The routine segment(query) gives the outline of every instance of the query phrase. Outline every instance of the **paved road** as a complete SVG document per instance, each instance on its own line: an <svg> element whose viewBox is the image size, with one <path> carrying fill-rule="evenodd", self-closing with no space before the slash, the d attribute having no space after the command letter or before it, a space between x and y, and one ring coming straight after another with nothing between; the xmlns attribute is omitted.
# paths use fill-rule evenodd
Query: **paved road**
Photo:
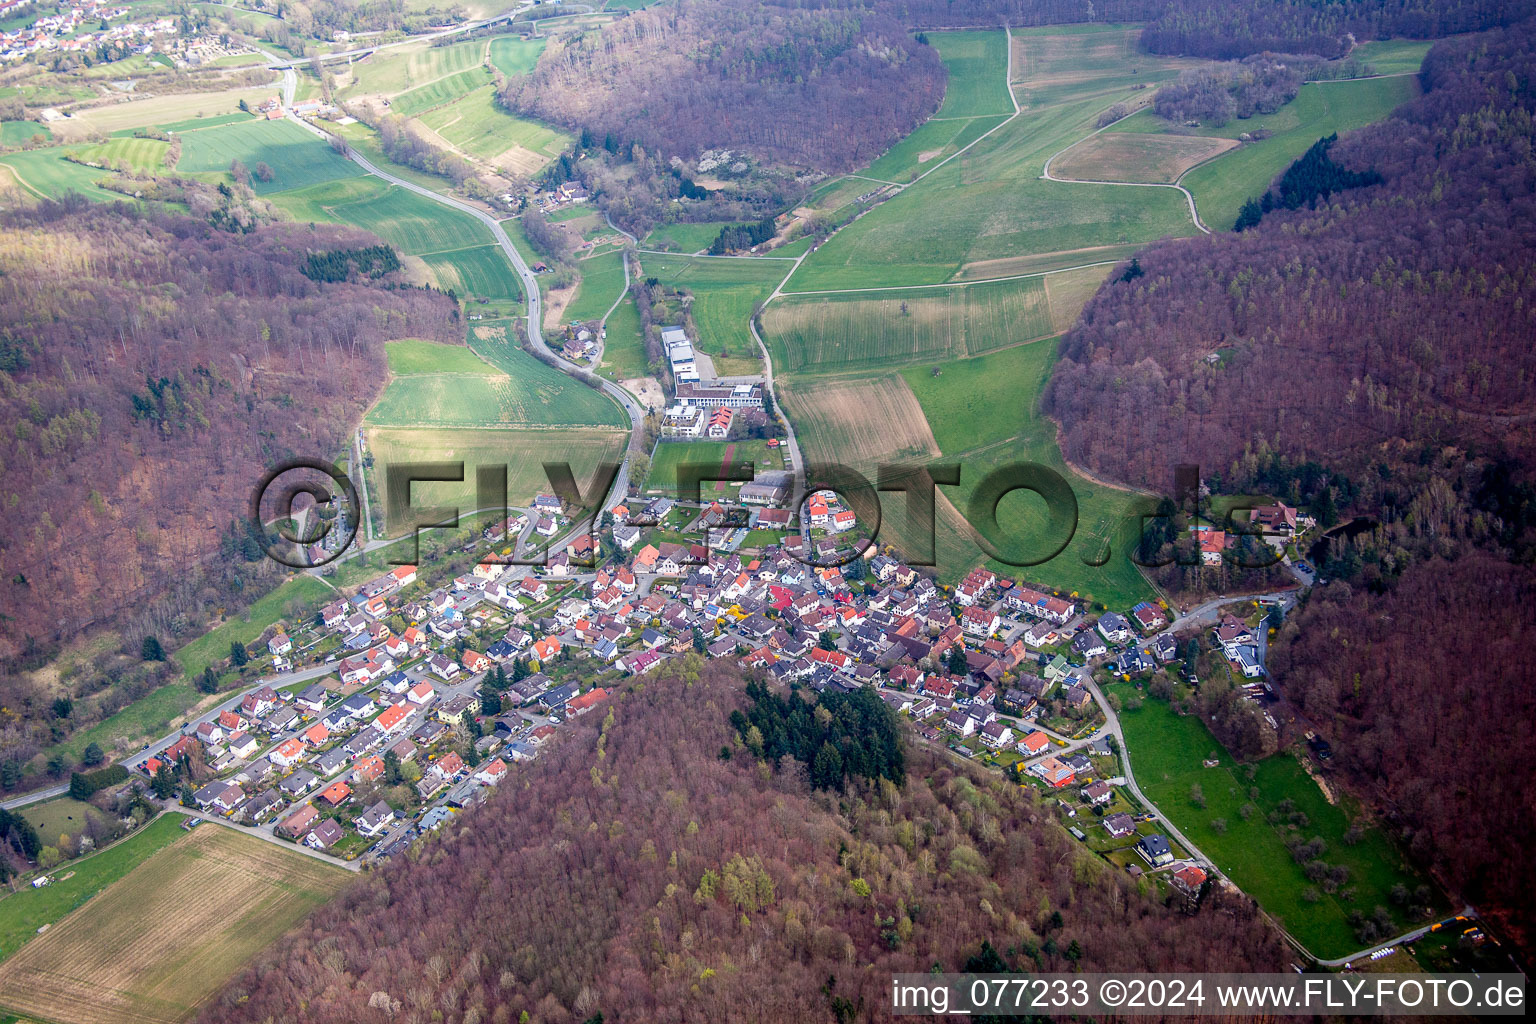
<svg viewBox="0 0 1536 1024"><path fill-rule="evenodd" d="M528 300L527 333L530 343L547 356L551 364L581 382L591 381L623 407L631 419L630 450L638 450L646 411L632 395L612 382L597 376L567 360L550 348L542 334L541 297L537 279L497 219L478 208L393 175L381 169L349 147L347 155L364 170L399 187L476 218L487 227L516 270ZM606 498L597 508L606 508L627 496L629 461L625 458ZM290 119L329 143L331 136L303 119L289 113Z"/></svg>
<svg viewBox="0 0 1536 1024"><path fill-rule="evenodd" d="M167 799L160 804L165 811L184 814L196 819L221 826L282 847L354 873L361 871L361 863L357 861L348 861L313 849L301 843L294 843L278 838L266 827L240 825L222 817L198 809L182 806L177 800Z"/></svg>
<svg viewBox="0 0 1536 1024"><path fill-rule="evenodd" d="M0 802L0 809L11 810L56 797L68 792L69 786L65 783L38 790Z"/></svg>

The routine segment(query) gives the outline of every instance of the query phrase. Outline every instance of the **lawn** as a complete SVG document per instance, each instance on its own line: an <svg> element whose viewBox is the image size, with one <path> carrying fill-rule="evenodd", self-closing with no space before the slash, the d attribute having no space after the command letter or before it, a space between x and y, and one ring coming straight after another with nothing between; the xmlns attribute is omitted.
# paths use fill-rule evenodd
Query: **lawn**
<svg viewBox="0 0 1536 1024"><path fill-rule="evenodd" d="M504 75L511 76L527 75L533 71L539 57L548 43L546 38L539 38L526 40L515 36L501 36L491 39L489 55L491 64Z"/></svg>
<svg viewBox="0 0 1536 1024"><path fill-rule="evenodd" d="M334 895L349 878L346 872L291 850L212 824L204 824L159 850L0 966L0 1006L67 1024L151 1024L190 1017L256 954Z"/></svg>
<svg viewBox="0 0 1536 1024"><path fill-rule="evenodd" d="M0 959L8 959L26 943L37 938L37 928L55 923L140 864L154 853L185 834L179 827L185 815L170 813L160 816L133 835L99 852L61 867L55 874L74 873L73 877L36 889L26 886L0 899ZM45 837L45 842L52 842L57 836ZM0 1004L7 1001L0 993Z"/></svg>
<svg viewBox="0 0 1536 1024"><path fill-rule="evenodd" d="M496 104L492 86L472 89L453 102L430 111L420 117L420 121L450 143L468 154L490 161L505 169L531 174L560 153L570 143L570 137L553 128L509 113Z"/></svg>
<svg viewBox="0 0 1536 1024"><path fill-rule="evenodd" d="M474 90L489 83L492 74L487 68L475 67L452 74L403 93L393 98L390 104L391 112L408 117L445 105Z"/></svg>
<svg viewBox="0 0 1536 1024"><path fill-rule="evenodd" d="M1037 277L1010 281L939 288L836 293L828 295L785 295L768 307L763 317L763 331L777 370L788 372L836 371L898 365L975 355L1052 334L1054 329L1043 281Z"/></svg>
<svg viewBox="0 0 1536 1024"><path fill-rule="evenodd" d="M281 619L292 620L335 597L335 592L321 580L305 573L299 573L252 604L238 618L232 618L175 651L172 656L188 678L194 678L215 661L227 657L232 642L251 643L269 626Z"/></svg>
<svg viewBox="0 0 1536 1024"><path fill-rule="evenodd" d="M578 485L586 495L596 465L602 461L619 462L628 443L628 431L610 428L482 429L406 428L369 425L365 429L368 444L375 457L374 478L384 508L375 515L386 514L390 497L385 467L399 462L463 462L465 466L463 482L416 483L409 497L416 507L456 508L463 514L477 508L476 469L479 465L508 467L508 500L514 505L525 505L537 493L550 490L550 483L543 469L543 462L569 462ZM392 535L403 531L401 527L391 522L388 529Z"/></svg>
<svg viewBox="0 0 1536 1024"><path fill-rule="evenodd" d="M468 349L434 345L436 349L454 352L442 369L396 373L364 420L372 426L411 427L468 427L617 426L622 423L616 405L600 392L574 381L561 372L520 351L500 352L497 362L517 372L503 373ZM421 341L388 344L391 352L402 343L407 346L401 357L417 367L432 356ZM488 347L495 342L479 341Z"/></svg>
<svg viewBox="0 0 1536 1024"><path fill-rule="evenodd" d="M1235 763L1196 716L1177 716L1166 701L1146 699L1138 710L1122 710L1120 717L1136 780L1150 799L1239 886L1254 898L1312 953L1325 959L1345 955L1362 946L1347 919L1352 908L1370 916L1378 905L1391 908L1399 931L1412 926L1391 903L1388 891L1399 882L1411 890L1423 883L1380 830L1367 824L1362 840L1350 846L1343 838L1357 812L1355 807L1329 803L1292 754L1282 753L1249 767ZM1321 859L1350 869L1345 889L1354 889L1352 901L1317 889L1318 899L1310 902L1303 894L1313 886L1284 844L1292 836L1307 840L1318 837L1327 844ZM1129 684L1117 684L1110 689L1126 700L1134 692ZM1218 768L1203 768L1203 760L1214 755L1221 761ZM1199 785L1205 807L1198 807L1190 794ZM1291 826L1290 815L1304 814L1305 823ZM1254 808L1246 820L1240 811L1246 803ZM1292 811L1275 810L1288 799Z"/></svg>
<svg viewBox="0 0 1536 1024"><path fill-rule="evenodd" d="M760 362L760 352L750 333L749 321L755 306L766 298L783 278L791 263L779 260L734 259L642 254L643 276L655 276L662 284L685 289L693 295L692 313L698 332L698 348L705 354Z"/></svg>
<svg viewBox="0 0 1536 1024"><path fill-rule="evenodd" d="M43 843L56 846L61 835L79 836L87 829L87 820L94 820L110 829L120 826L105 813L88 803L65 796L28 805L19 812L35 827ZM0 948L0 956L4 956L4 950Z"/></svg>
<svg viewBox="0 0 1536 1024"><path fill-rule="evenodd" d="M650 473L645 483L645 490L650 493L665 494L679 499L684 497L678 490L678 467L684 464L702 464L714 469L723 466L728 452L732 466L742 466L750 463L757 471L782 469L782 458L770 451L762 439L736 442L695 440L689 441L663 441L658 444L653 453ZM713 483L700 483L701 497L705 500L734 493L739 485L723 482Z"/></svg>
<svg viewBox="0 0 1536 1024"><path fill-rule="evenodd" d="M584 259L576 264L581 274L581 281L575 296L565 309L563 318L567 322L599 320L604 317L624 290L623 254L618 249Z"/></svg>
<svg viewBox="0 0 1536 1024"><path fill-rule="evenodd" d="M443 252L427 253L419 255L440 289L453 292L461 299L481 298L517 302L522 298L517 274L498 244L488 244Z"/></svg>
<svg viewBox="0 0 1536 1024"><path fill-rule="evenodd" d="M178 173L218 173L227 177L232 161L238 159L252 172L252 188L261 195L314 185L323 182L362 175L362 169L301 127L286 120L253 121L185 133L182 144L182 155L177 166ZM263 182L254 177L259 163L267 164L273 171L272 181Z"/></svg>

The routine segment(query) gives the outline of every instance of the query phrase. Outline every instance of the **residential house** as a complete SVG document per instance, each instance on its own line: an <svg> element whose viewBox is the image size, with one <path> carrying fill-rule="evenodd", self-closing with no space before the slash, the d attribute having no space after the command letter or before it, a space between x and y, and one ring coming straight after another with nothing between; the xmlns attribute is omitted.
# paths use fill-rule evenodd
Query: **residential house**
<svg viewBox="0 0 1536 1024"><path fill-rule="evenodd" d="M1174 858L1170 845L1166 837L1160 834L1153 834L1142 837L1136 845L1137 852L1153 867L1161 867L1172 863Z"/></svg>
<svg viewBox="0 0 1536 1024"><path fill-rule="evenodd" d="M323 819L304 838L305 845L322 852L328 850L341 840L344 835L342 828L332 819Z"/></svg>

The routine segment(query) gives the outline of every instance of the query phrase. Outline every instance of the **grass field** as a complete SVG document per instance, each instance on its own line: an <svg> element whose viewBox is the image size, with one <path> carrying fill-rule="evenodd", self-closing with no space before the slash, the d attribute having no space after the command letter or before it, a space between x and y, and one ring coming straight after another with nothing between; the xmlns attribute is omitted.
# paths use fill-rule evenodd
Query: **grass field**
<svg viewBox="0 0 1536 1024"><path fill-rule="evenodd" d="M270 87L198 93L177 93L80 110L75 116L83 128L98 130L107 134L122 130L239 113L238 103L243 98L252 108L278 92L275 82ZM241 113L242 120L251 121L250 116Z"/></svg>
<svg viewBox="0 0 1536 1024"><path fill-rule="evenodd" d="M45 126L33 121L15 121L10 120L0 122L0 145L9 147L14 146L20 146L31 140L34 136L41 135L46 138L52 138L52 132Z"/></svg>
<svg viewBox="0 0 1536 1024"><path fill-rule="evenodd" d="M722 229L735 222L702 222L698 223L679 223L658 225L641 241L646 248L664 249L682 253L697 253L705 250L711 245Z"/></svg>
<svg viewBox="0 0 1536 1024"><path fill-rule="evenodd" d="M522 293L516 274L499 245L490 244L444 252L420 254L420 258L430 271L438 287L444 290L451 290L463 300L471 297L498 300L519 301Z"/></svg>
<svg viewBox="0 0 1536 1024"><path fill-rule="evenodd" d="M624 290L624 273L621 251L615 250L579 261L577 266L581 274L581 281L576 294L564 311L564 320L568 322L596 320L603 317Z"/></svg>
<svg viewBox="0 0 1536 1024"><path fill-rule="evenodd" d="M1204 137L1108 132L1091 136L1058 157L1052 164L1052 173L1058 177L1100 181L1145 182L1173 183L1190 168L1237 146L1236 140Z"/></svg>
<svg viewBox="0 0 1536 1024"><path fill-rule="evenodd" d="M546 38L525 40L515 36L502 36L491 39L489 55L491 64L504 75L511 76L525 75L532 72L540 55L548 43Z"/></svg>
<svg viewBox="0 0 1536 1024"><path fill-rule="evenodd" d="M975 355L1054 333L1043 280L1037 278L946 288L841 293L818 296L785 295L770 305L763 318L763 330L776 368L793 373L891 366Z"/></svg>
<svg viewBox="0 0 1536 1024"><path fill-rule="evenodd" d="M0 959L9 959L27 943L37 938L37 929L57 922L155 853L184 834L179 826L185 815L173 813L162 815L133 835L97 853L71 863L56 874L73 873L73 877L36 889L26 886L0 899ZM5 1003L4 993L0 991L0 1004ZM44 839L53 843L55 834Z"/></svg>
<svg viewBox="0 0 1536 1024"><path fill-rule="evenodd" d="M932 32L929 37L946 67L948 81L943 101L935 118L963 118L991 115L1008 115L1014 112L1005 78L997 70L1007 65L1007 35L998 31Z"/></svg>
<svg viewBox="0 0 1536 1024"><path fill-rule="evenodd" d="M43 751L33 759L33 764L41 765L56 754L77 762L86 747L94 742L110 753L120 745L133 750L143 741L164 735L174 722L202 699L189 683L170 683L157 688L96 725L77 732L68 739Z"/></svg>
<svg viewBox="0 0 1536 1024"><path fill-rule="evenodd" d="M23 189L41 198L57 198L72 190L91 200L100 202L123 201L127 198L119 193L97 187L96 182L112 176L109 172L87 167L62 159L62 149L49 148L0 155L0 163L8 167Z"/></svg>
<svg viewBox="0 0 1536 1024"><path fill-rule="evenodd" d="M644 486L645 492L680 497L678 486L678 467L683 464L704 464L712 468L722 466L729 450L731 463L738 466L751 463L758 472L783 469L782 456L770 451L762 439L736 442L699 440L683 441L664 441L655 446L650 471ZM735 482L700 483L701 498L705 500L736 492L740 485Z"/></svg>
<svg viewBox="0 0 1536 1024"><path fill-rule="evenodd" d="M1387 75L1418 72L1432 43L1424 40L1391 39L1365 42L1357 45L1352 54L1366 63L1379 75Z"/></svg>
<svg viewBox="0 0 1536 1024"><path fill-rule="evenodd" d="M392 99L390 105L391 112L409 117L445 105L490 82L491 72L483 66L464 70L400 94Z"/></svg>
<svg viewBox="0 0 1536 1024"><path fill-rule="evenodd" d="M1281 753L1250 767L1236 764L1196 716L1177 716L1166 701L1146 699L1138 710L1123 710L1120 716L1133 769L1142 789L1227 875L1318 957L1329 958L1345 955L1361 947L1346 917L1352 908L1370 916L1378 905L1391 908L1400 931L1414 924L1401 918L1387 894L1399 882L1412 890L1422 882L1378 828L1367 827L1364 838L1353 846L1342 841L1357 809L1329 803L1293 756ZM1292 834L1305 840L1320 836L1328 846L1321 859L1350 868L1351 901L1318 890L1319 899L1309 902L1302 894L1312 886L1284 844ZM1268 816L1286 799L1308 820L1293 832L1286 823L1271 823ZM1191 799L1191 786L1200 785L1206 807L1198 807ZM1110 688L1124 699L1133 692L1127 683ZM1203 760L1214 755L1221 761L1218 768L1203 768ZM1240 809L1250 803L1255 809L1245 820ZM1211 827L1216 820L1225 822L1225 830Z"/></svg>
<svg viewBox="0 0 1536 1024"><path fill-rule="evenodd" d="M395 375L436 373L498 375L498 371L487 363L468 346L453 345L417 339L386 342L386 356L390 372Z"/></svg>
<svg viewBox="0 0 1536 1024"><path fill-rule="evenodd" d="M259 194L301 188L332 180L357 176L364 173L357 165L332 150L328 145L290 121L253 121L186 133L178 169L181 173L220 173L227 176L232 161L239 158L253 173L252 187ZM258 162L273 168L274 176L270 182L259 181L254 177Z"/></svg>
<svg viewBox="0 0 1536 1024"><path fill-rule="evenodd" d="M1418 94L1417 80L1412 75L1346 81L1303 84L1297 98L1275 113L1231 122L1218 128L1203 128L1197 136L1234 139L1241 133L1264 129L1274 133L1270 137L1240 146L1190 171L1181 182L1194 194L1203 220L1214 230L1230 229L1243 202L1265 190L1272 179L1321 137L1358 128L1386 117L1395 108ZM1162 133L1169 129L1168 122L1145 110L1117 124L1110 134Z"/></svg>
<svg viewBox="0 0 1536 1024"><path fill-rule="evenodd" d="M654 276L663 284L687 289L693 296L692 315L698 330L699 347L705 354L761 363L760 352L750 333L749 321L755 306L766 298L783 278L791 263L776 260L732 259L642 254L641 262L644 276Z"/></svg>
<svg viewBox="0 0 1536 1024"><path fill-rule="evenodd" d="M909 182L1006 121L1005 115L964 119L929 120L893 146L861 173L877 180L901 183Z"/></svg>
<svg viewBox="0 0 1536 1024"><path fill-rule="evenodd" d="M384 427L477 427L618 426L620 422L614 403L599 392L580 384L525 353L513 365L517 373L500 372L469 349L417 341L387 343L393 376L383 393L364 419L370 425ZM440 368L424 369L434 358L443 360Z"/></svg>
<svg viewBox="0 0 1536 1024"><path fill-rule="evenodd" d="M607 337L604 343L602 369L603 375L611 379L629 379L645 376L648 370L638 309L633 297L626 296L606 322Z"/></svg>
<svg viewBox="0 0 1536 1024"><path fill-rule="evenodd" d="M458 508L464 514L477 507L475 466L498 465L507 466L509 499L514 506L528 503L536 493L549 490L550 484L541 464L547 461L568 463L584 495L590 487L592 474L600 461L620 461L628 441L627 431L611 428L557 428L522 430L415 428L365 426L368 443L375 456L375 479L385 511L390 499L384 467L395 463L444 461L465 463L465 480L461 483L416 483L409 498L416 507ZM387 523L390 534L401 532L399 526Z"/></svg>
<svg viewBox="0 0 1536 1024"><path fill-rule="evenodd" d="M469 154L521 173L531 174L560 153L571 139L555 129L508 113L495 104L492 87L486 86L471 90L452 102L423 114L419 120L454 146Z"/></svg>
<svg viewBox="0 0 1536 1024"><path fill-rule="evenodd" d="M251 643L269 626L285 617L290 618L334 597L334 591L319 579L301 572L249 606L240 617L231 619L178 649L172 656L189 679L195 677L216 660L227 657L232 642Z"/></svg>
<svg viewBox="0 0 1536 1024"><path fill-rule="evenodd" d="M233 113L191 118L154 125L155 129L170 133L180 133L231 124L252 121L252 115L244 112L237 111ZM112 133L112 137L133 137L133 133L140 129L122 129Z"/></svg>
<svg viewBox="0 0 1536 1024"><path fill-rule="evenodd" d="M134 173L141 175L165 174L166 169L164 159L170 147L169 143L147 138L116 138L104 143L83 147L73 150L77 157L111 168L125 166Z"/></svg>
<svg viewBox="0 0 1536 1024"><path fill-rule="evenodd" d="M86 829L88 820L94 820L110 828L118 826L116 822L109 819L107 814L88 803L64 796L28 805L20 812L34 827L45 844L56 845L63 834L78 838ZM0 957L5 951L0 947Z"/></svg>
<svg viewBox="0 0 1536 1024"><path fill-rule="evenodd" d="M346 97L365 94L378 94L394 96L481 65L486 45L484 41L467 41L443 46L398 47L384 55L376 54L352 65L353 82L341 92Z"/></svg>
<svg viewBox="0 0 1536 1024"><path fill-rule="evenodd" d="M152 855L84 906L0 965L0 1006L67 1024L159 1024L190 1018L246 961L335 894L348 877L345 872L298 853L215 825L203 825Z"/></svg>
<svg viewBox="0 0 1536 1024"><path fill-rule="evenodd" d="M969 134L959 142L983 135L983 122L932 121L869 167L869 176L889 180L910 180L919 156L933 172L832 237L803 263L787 285L790 291L938 283L968 276L967 266L990 261L1033 259L1041 270L1093 261L1107 247L1127 248L1165 236L1196 233L1182 198L1172 190L1142 190L1050 182L1039 179L1046 158L1093 132L1097 115L1112 103L1136 99L1139 87L1170 78L1190 62L1136 54L1134 27L1094 25L1014 32L1014 87L1024 110L960 156L941 165L946 153L960 147L948 137L961 124ZM972 57L975 77L987 61L996 83L1005 80L1006 62L1000 44ZM945 33L931 33L943 54Z"/></svg>

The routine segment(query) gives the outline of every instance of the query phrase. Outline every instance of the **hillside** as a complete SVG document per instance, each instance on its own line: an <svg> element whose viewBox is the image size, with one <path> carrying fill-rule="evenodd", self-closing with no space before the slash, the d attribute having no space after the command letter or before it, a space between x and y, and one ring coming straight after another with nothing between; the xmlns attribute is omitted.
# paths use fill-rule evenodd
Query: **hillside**
<svg viewBox="0 0 1536 1024"><path fill-rule="evenodd" d="M1518 641L1531 631L1532 558L1536 550L1536 448L1532 438L1536 321L1528 297L1536 272L1536 161L1529 143L1536 100L1535 23L1434 46L1421 73L1425 93L1384 123L1316 148L1283 175L1241 233L1154 245L1101 290L1067 337L1047 399L1068 456L1107 476L1164 488L1176 463L1195 462L1218 492L1271 494L1308 507L1324 525L1358 516L1351 528L1304 551L1334 583L1317 591L1271 646L1271 675L1308 724L1332 742L1345 777L1399 829L1411 850L1484 910L1503 918L1529 949L1530 889L1519 866L1533 839L1526 772L1507 770L1536 756L1529 734L1529 657Z"/></svg>
<svg viewBox="0 0 1536 1024"><path fill-rule="evenodd" d="M333 227L273 226L232 234L183 216L129 213L82 203L45 204L0 220L0 420L13 426L0 441L7 513L0 523L1 657L40 652L92 622L123 625L135 652L141 632L157 632L168 648L199 634L215 607L236 607L268 587L279 566L218 558L232 523L246 516L252 488L268 465L294 455L333 457L385 380L384 339L405 336L457 340L456 309L446 298L416 289L390 290L361 283L319 283L304 275L308 254L376 244L365 232ZM4 757L30 757L25 736L8 733ZM8 707L29 707L29 697L6 689Z"/></svg>
<svg viewBox="0 0 1536 1024"><path fill-rule="evenodd" d="M1360 476L1351 485L1380 497L1382 481L1360 472L1386 441L1391 460L1416 461L1419 449L1452 444L1482 455L1524 451L1529 443L1536 312L1524 298L1536 277L1529 128L1536 97L1530 25L1473 41L1440 43L1421 72L1426 92L1386 121L1344 137L1325 155L1338 169L1379 174L1381 184L1341 191L1293 211L1275 209L1250 231L1156 245L1139 253L1138 267L1113 278L1084 309L1079 325L1067 334L1045 406L1062 424L1067 457L1105 475L1156 488L1166 486L1173 464L1193 462L1238 489L1257 482L1253 452L1266 448L1297 464L1322 459L1333 469Z"/></svg>
<svg viewBox="0 0 1536 1024"><path fill-rule="evenodd" d="M995 774L974 773L923 747L906 751L904 786L853 780L841 794L809 787L829 777L823 753L809 766L787 754L768 764L754 758L755 744L770 752L785 740L754 713L744 746L729 717L748 703L736 669L687 659L598 706L549 752L502 784L493 800L444 827L441 838L357 883L207 1007L202 1020L234 1023L283 1019L345 1024L439 1013L451 1022L630 1020L811 1021L884 1020L891 972L959 968L988 941L1012 967L1045 971L1070 969L1280 969L1284 952L1245 899L1210 896L1196 915L1164 908L1079 846L1039 810L1034 796ZM868 721L844 706L827 728L855 728ZM889 754L860 758L845 741L843 764L890 764ZM816 714L795 713L787 736L804 735Z"/></svg>
<svg viewBox="0 0 1536 1024"><path fill-rule="evenodd" d="M897 20L863 10L836 11L793 4L760 4L742 0L685 0L638 13L571 41L551 42L531 76L508 80L502 98L512 108L559 125L673 157L692 159L707 150L732 149L764 162L842 173L868 162L933 114L944 91L944 71L932 49L915 42Z"/></svg>

